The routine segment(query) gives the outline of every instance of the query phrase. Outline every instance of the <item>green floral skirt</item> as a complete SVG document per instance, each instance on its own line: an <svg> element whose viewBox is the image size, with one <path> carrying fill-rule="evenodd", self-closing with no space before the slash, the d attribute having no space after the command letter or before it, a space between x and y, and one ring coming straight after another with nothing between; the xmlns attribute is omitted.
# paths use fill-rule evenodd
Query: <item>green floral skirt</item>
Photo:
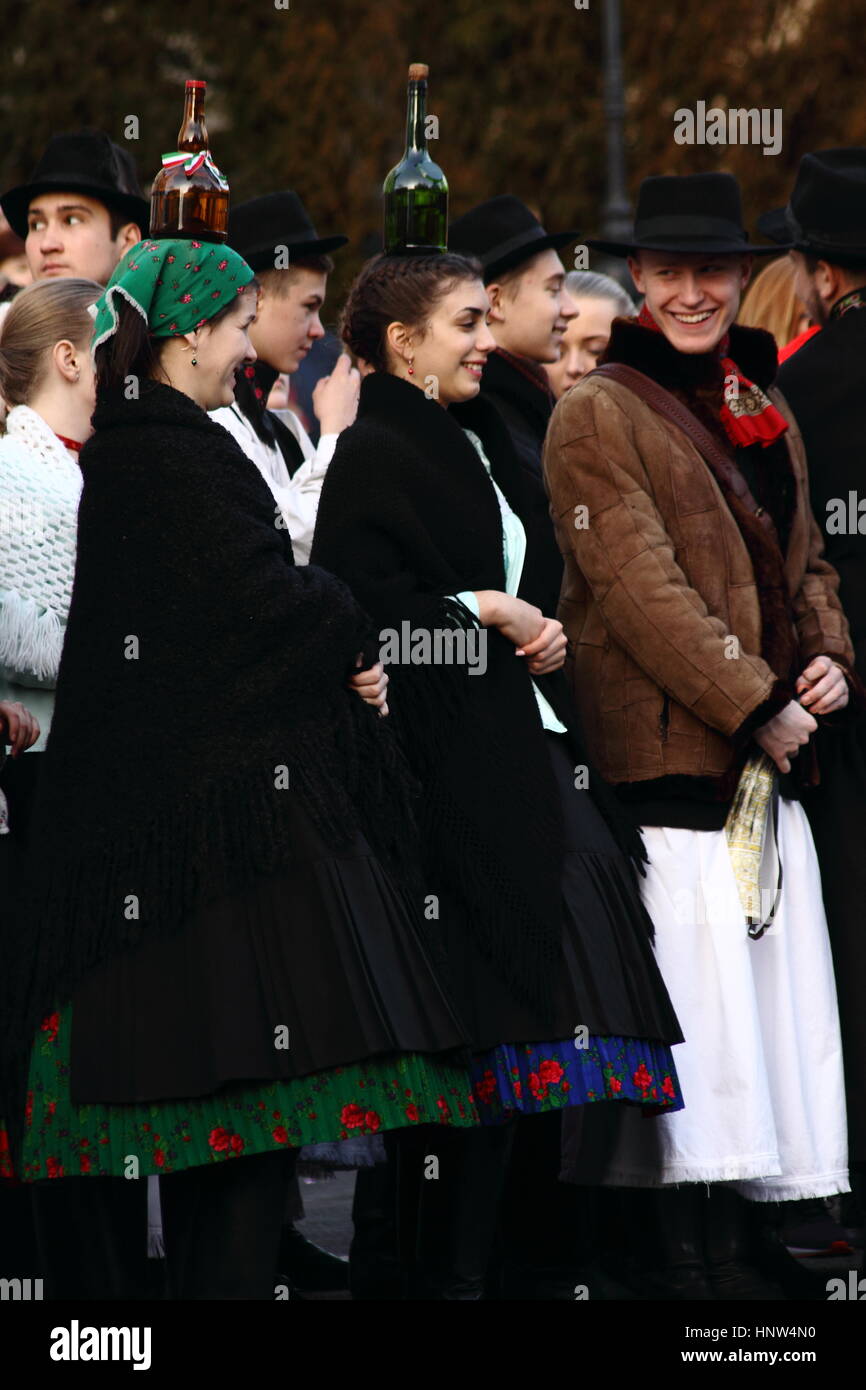
<svg viewBox="0 0 866 1390"><path fill-rule="evenodd" d="M297 1080L229 1086L206 1098L165 1102L74 1106L69 1095L71 1008L67 1007L44 1020L31 1055L22 1157L15 1176L27 1181L81 1174L127 1176L155 1175L290 1146L296 1147L430 1122L468 1128L479 1123L468 1069L414 1053L331 1069ZM0 1170L11 1176L11 1158L0 1131Z"/></svg>

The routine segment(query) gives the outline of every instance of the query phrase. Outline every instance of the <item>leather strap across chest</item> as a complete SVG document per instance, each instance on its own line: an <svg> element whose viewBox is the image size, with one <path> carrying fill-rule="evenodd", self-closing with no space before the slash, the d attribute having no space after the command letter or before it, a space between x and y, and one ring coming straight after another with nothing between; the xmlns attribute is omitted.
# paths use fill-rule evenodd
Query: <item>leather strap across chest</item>
<svg viewBox="0 0 866 1390"><path fill-rule="evenodd" d="M775 524L770 514L758 504L736 462L726 453L703 423L676 397L644 373L622 363L606 363L597 367L589 376L601 375L624 385L658 413L676 425L695 446L713 473L717 481L727 487L756 518L781 550L781 544Z"/></svg>

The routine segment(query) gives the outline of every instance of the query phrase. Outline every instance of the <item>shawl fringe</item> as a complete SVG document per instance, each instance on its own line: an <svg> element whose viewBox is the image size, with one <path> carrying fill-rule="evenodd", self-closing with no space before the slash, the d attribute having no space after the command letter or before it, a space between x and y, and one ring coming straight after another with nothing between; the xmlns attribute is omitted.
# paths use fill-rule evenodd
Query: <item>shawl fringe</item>
<svg viewBox="0 0 866 1390"><path fill-rule="evenodd" d="M0 665L8 667L17 674L30 674L42 680L55 680L60 662L65 631L65 622L57 612L50 608L40 611L41 606L32 599L23 596L16 590L9 590L2 598L3 620L0 624Z"/></svg>

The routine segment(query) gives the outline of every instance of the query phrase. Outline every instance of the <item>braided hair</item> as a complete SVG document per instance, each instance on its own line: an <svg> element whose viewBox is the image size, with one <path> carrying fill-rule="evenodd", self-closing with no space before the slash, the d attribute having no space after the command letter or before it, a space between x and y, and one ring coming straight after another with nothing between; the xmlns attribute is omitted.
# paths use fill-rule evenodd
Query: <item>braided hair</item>
<svg viewBox="0 0 866 1390"><path fill-rule="evenodd" d="M389 324L397 322L421 331L440 300L462 281L481 279L483 274L480 261L452 253L445 252L418 256L377 255L365 265L351 287L340 318L340 336L352 352L378 371L389 372L386 333Z"/></svg>

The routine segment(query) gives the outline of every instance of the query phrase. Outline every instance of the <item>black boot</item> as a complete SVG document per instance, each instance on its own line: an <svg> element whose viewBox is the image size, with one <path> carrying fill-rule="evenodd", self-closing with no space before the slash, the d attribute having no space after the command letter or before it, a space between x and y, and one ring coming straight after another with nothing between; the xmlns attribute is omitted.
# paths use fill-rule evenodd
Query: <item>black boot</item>
<svg viewBox="0 0 866 1390"><path fill-rule="evenodd" d="M398 1158L386 1138L387 1164L361 1169L357 1172L352 1211L354 1231L349 1253L350 1290L353 1301L399 1301L406 1298L406 1279L398 1244L397 1194L398 1180Z"/></svg>
<svg viewBox="0 0 866 1390"><path fill-rule="evenodd" d="M577 1298L616 1300L630 1298L629 1291L599 1263L599 1191L595 1188L560 1182L562 1139L562 1112L552 1112L517 1118L512 1156L501 1210L499 1236L500 1261L498 1297L508 1300L573 1301Z"/></svg>
<svg viewBox="0 0 866 1390"><path fill-rule="evenodd" d="M485 1298L485 1286L514 1127L507 1125L458 1132L431 1126L426 1127L429 1136L418 1188L418 1219L414 1266L410 1278L410 1299L475 1301Z"/></svg>
<svg viewBox="0 0 866 1390"><path fill-rule="evenodd" d="M153 1297L153 1270L158 1262L147 1259L147 1184L145 1180L129 1180L119 1177L66 1177L34 1184L32 1194L35 1225L46 1300L139 1300Z"/></svg>
<svg viewBox="0 0 866 1390"><path fill-rule="evenodd" d="M685 1185L678 1188L661 1188L644 1191L631 1205L633 1214L643 1209L645 1213L645 1258L647 1265L642 1278L642 1292L646 1298L669 1301L709 1301L715 1298L704 1264L704 1190L694 1185Z"/></svg>
<svg viewBox="0 0 866 1390"><path fill-rule="evenodd" d="M717 1299L743 1301L779 1301L785 1299L781 1288L758 1267L755 1260L755 1249L749 1222L748 1203L724 1184L713 1184L706 1202L705 1260L711 1286Z"/></svg>
<svg viewBox="0 0 866 1390"><path fill-rule="evenodd" d="M793 1301L827 1301L826 1272L812 1271L788 1251L781 1234L781 1224L784 1217L783 1204L777 1203L745 1202L746 1222L750 1234L753 1262L763 1275L777 1284L784 1298Z"/></svg>
<svg viewBox="0 0 866 1390"><path fill-rule="evenodd" d="M278 1268L281 1282L286 1282L293 1292L306 1293L335 1292L349 1290L349 1261L318 1246L306 1238L293 1223L287 1222L283 1225L280 1246Z"/></svg>

